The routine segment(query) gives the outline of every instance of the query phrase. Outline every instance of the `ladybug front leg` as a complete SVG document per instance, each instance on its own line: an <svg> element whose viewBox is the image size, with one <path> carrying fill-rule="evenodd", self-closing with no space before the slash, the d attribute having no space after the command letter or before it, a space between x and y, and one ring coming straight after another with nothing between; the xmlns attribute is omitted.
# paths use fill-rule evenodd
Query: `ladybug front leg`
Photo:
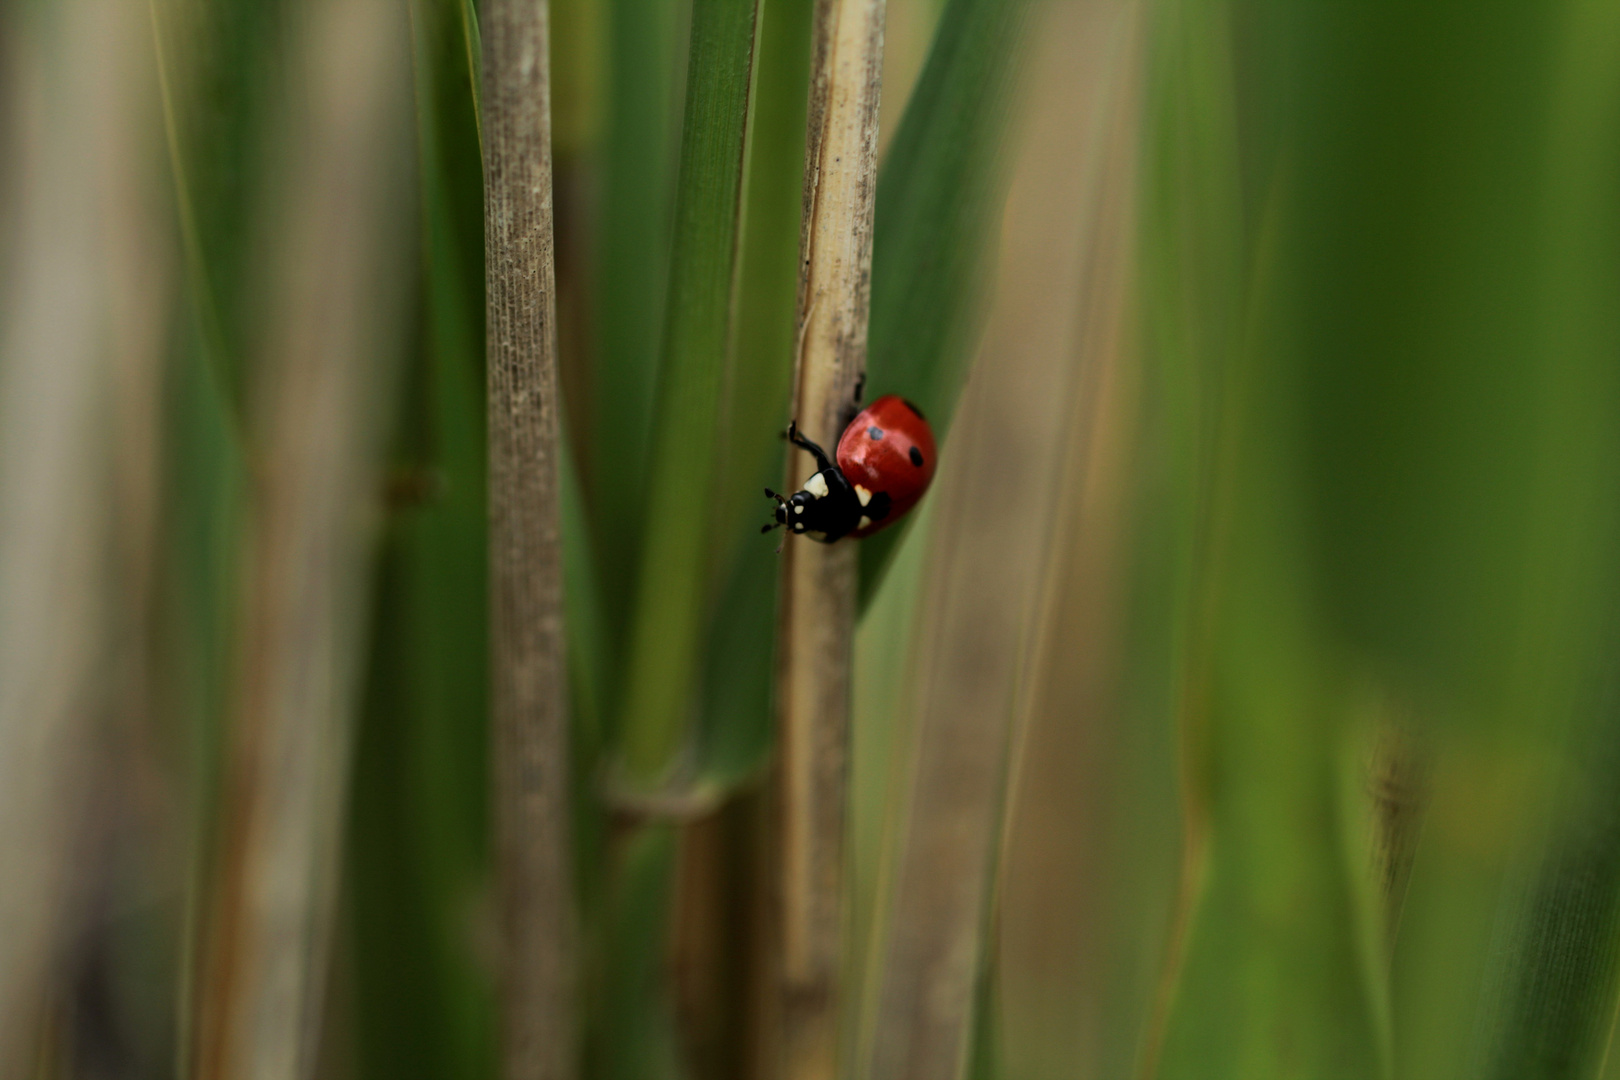
<svg viewBox="0 0 1620 1080"><path fill-rule="evenodd" d="M793 444L810 453L816 460L818 467L818 471L830 470L834 467L823 448L800 433L796 426L796 422L790 422L785 437Z"/></svg>

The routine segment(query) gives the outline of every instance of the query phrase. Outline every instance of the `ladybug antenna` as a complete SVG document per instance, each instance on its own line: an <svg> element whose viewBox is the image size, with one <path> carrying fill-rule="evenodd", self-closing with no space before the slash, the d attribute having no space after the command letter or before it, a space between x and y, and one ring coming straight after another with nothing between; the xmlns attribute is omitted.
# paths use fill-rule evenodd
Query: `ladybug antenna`
<svg viewBox="0 0 1620 1080"><path fill-rule="evenodd" d="M774 522L763 526L762 525L760 532L762 533L767 533L781 526L782 522Z"/></svg>
<svg viewBox="0 0 1620 1080"><path fill-rule="evenodd" d="M774 499L780 504L787 505L788 501L785 497L773 491L767 487L763 490L766 497Z"/></svg>

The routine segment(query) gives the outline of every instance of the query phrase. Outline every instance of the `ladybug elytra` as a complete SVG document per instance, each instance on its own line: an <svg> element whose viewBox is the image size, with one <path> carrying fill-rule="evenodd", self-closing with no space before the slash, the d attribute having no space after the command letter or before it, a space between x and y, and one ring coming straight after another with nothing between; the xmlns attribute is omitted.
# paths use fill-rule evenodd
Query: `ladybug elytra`
<svg viewBox="0 0 1620 1080"><path fill-rule="evenodd" d="M897 395L885 395L857 414L845 429L836 447L836 464L823 449L789 425L787 439L814 456L818 469L797 492L787 498L766 488L765 495L777 501L774 522L761 528L764 533L780 526L823 543L832 543L846 536L859 539L876 532L899 519L921 499L935 472L936 450L930 426L919 408Z"/></svg>

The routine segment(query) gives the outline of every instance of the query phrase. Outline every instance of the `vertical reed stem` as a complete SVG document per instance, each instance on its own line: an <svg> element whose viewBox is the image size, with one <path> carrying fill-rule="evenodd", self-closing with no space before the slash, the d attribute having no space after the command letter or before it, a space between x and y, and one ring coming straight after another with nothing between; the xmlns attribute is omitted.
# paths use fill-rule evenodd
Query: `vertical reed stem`
<svg viewBox="0 0 1620 1080"><path fill-rule="evenodd" d="M497 870L504 941L502 983L502 1075L508 1080L565 1080L575 1072L567 720L565 707L557 444L558 410L547 10L545 0L485 0L483 11L482 126L484 140L492 653L493 761Z"/></svg>
<svg viewBox="0 0 1620 1080"><path fill-rule="evenodd" d="M143 137L156 113L142 10L119 0L69 0L49 5L7 5L0 9L0 342L0 1078L22 1077L53 1066L34 1057L50 1051L51 1005L69 996L61 966L66 940L82 932L86 890L98 875L85 844L106 786L96 784L120 728L106 722L131 707L118 690L137 686L137 578L148 554L152 426L154 422L157 350L169 278L164 260L148 245L156 225L144 198L151 180Z"/></svg>
<svg viewBox="0 0 1620 1080"><path fill-rule="evenodd" d="M791 539L784 556L779 693L778 913L778 1029L781 1075L787 1080L831 1080L839 1071L839 984L842 962L851 651L856 605L857 551L852 543L825 546ZM798 309L799 340L794 413L806 436L829 447L835 444L865 365L884 12L884 0L817 0L814 27ZM789 489L815 469L807 453L791 453Z"/></svg>

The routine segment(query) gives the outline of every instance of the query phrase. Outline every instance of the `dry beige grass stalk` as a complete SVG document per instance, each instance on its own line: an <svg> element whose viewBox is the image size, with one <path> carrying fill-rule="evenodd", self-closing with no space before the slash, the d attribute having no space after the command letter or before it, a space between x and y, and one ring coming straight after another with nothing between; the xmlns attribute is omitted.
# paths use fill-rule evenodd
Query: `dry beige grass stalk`
<svg viewBox="0 0 1620 1080"><path fill-rule="evenodd" d="M50 6L10 6L0 14L0 484L0 868L0 1078L26 1075L63 942L77 914L88 871L73 862L83 856L108 718L129 709L122 692L138 690L138 629L150 550L158 349L170 275L151 238L163 226L149 199L155 177L145 142L158 115L144 9L116 0L71 0Z"/></svg>
<svg viewBox="0 0 1620 1080"><path fill-rule="evenodd" d="M402 221L409 221L409 38L403 10L389 0L340 0L299 5L293 24L289 106L276 131L278 201L265 215L264 337L250 394L254 470L223 834L225 844L197 1000L195 1075L210 1079L301 1080L314 1069L332 931L353 719L358 703L370 563L380 511L382 454L392 402L392 358L398 354L399 307L412 265Z"/></svg>
<svg viewBox="0 0 1620 1080"><path fill-rule="evenodd" d="M499 899L504 940L502 978L502 1075L508 1080L565 1080L576 1071L568 742L561 595L558 464L558 390L547 9L545 0L485 0L482 15L488 390L494 816Z"/></svg>
<svg viewBox="0 0 1620 1080"><path fill-rule="evenodd" d="M824 546L791 539L784 554L778 689L779 763L777 913L774 936L777 958L776 1062L785 1080L831 1080L839 1071L839 995L845 898L845 847L852 643L856 601L857 550L853 543ZM798 310L799 344L793 413L806 436L829 447L835 444L865 365L884 15L884 0L818 0L814 18ZM789 491L815 469L807 453L791 452Z"/></svg>

